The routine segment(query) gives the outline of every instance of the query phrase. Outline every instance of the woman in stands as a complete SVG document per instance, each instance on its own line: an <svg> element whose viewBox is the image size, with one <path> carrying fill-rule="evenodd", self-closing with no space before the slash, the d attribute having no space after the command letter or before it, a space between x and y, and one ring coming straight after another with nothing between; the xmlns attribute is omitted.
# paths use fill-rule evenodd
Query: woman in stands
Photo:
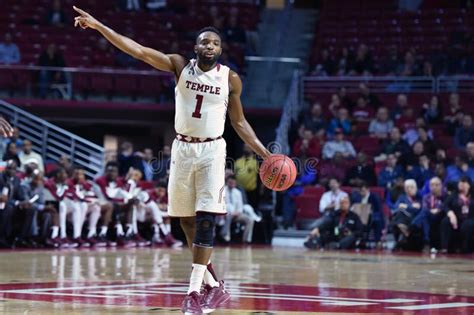
<svg viewBox="0 0 474 315"><path fill-rule="evenodd" d="M444 210L447 216L441 221L441 252L446 253L449 251L456 251L460 249L463 253L468 253L474 251L474 207L471 180L467 177L462 177L459 181L457 187L457 191L448 197L444 204Z"/></svg>

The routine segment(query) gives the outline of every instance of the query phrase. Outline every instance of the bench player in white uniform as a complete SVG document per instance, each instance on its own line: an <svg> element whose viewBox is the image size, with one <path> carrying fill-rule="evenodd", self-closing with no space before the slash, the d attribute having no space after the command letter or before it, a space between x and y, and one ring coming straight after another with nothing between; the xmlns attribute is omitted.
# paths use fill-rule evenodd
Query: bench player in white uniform
<svg viewBox="0 0 474 315"><path fill-rule="evenodd" d="M175 126L177 136L172 147L170 177L168 189L169 197L169 205L168 212L170 216L179 218L193 256L193 266L188 293L183 302L182 312L192 314L200 314L209 312L230 298L221 281L218 283L209 260L212 252L215 221L215 215L226 214L224 196L224 179L226 145L222 136L224 129L226 112L228 112L233 127L242 140L250 146L255 153L266 159L271 154L260 142L244 116L240 97L242 89L242 83L238 75L227 67L219 64L218 59L222 53L221 38L217 29L208 27L198 32L194 49L196 59L188 60L178 54L166 54L141 45L132 40L117 33L97 20L89 14L78 8L73 8L80 14L75 19L75 26L95 29L114 45L126 53L149 64L157 69L173 73L176 81L176 103ZM204 280L205 286L201 294L201 285Z"/></svg>

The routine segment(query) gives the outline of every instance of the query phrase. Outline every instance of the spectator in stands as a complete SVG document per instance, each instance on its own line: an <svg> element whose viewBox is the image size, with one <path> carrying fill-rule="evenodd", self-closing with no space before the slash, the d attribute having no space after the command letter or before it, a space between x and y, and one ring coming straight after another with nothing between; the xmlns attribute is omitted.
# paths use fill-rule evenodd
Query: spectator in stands
<svg viewBox="0 0 474 315"><path fill-rule="evenodd" d="M315 164L308 160L302 160L302 171L298 174L294 184L287 191L283 192L282 201L283 227L286 229L293 226L296 213L296 208L294 203L294 199L299 195L303 194L305 186L311 185L315 182L317 174Z"/></svg>
<svg viewBox="0 0 474 315"><path fill-rule="evenodd" d="M160 180L166 177L168 169L169 169L171 156L171 149L169 145L164 145L162 150L159 154L157 163L155 171L154 180Z"/></svg>
<svg viewBox="0 0 474 315"><path fill-rule="evenodd" d="M434 172L430 165L430 159L425 153L419 156L418 162L419 160L418 165L408 167L405 173L405 178L410 179L414 179L419 187L423 187L424 183L430 179L434 176Z"/></svg>
<svg viewBox="0 0 474 315"><path fill-rule="evenodd" d="M0 43L0 64L4 64L8 65L12 64L16 64L20 63L20 58L21 58L19 49L17 45L12 41L12 37L10 33L6 33L4 37L4 42Z"/></svg>
<svg viewBox="0 0 474 315"><path fill-rule="evenodd" d="M41 98L45 98L50 87L50 84L55 83L64 83L65 79L64 73L60 71L50 70L40 70L39 75L39 94ZM43 51L39 57L38 66L45 67L65 67L66 65L62 54L57 48L55 44L50 44L45 51Z"/></svg>
<svg viewBox="0 0 474 315"><path fill-rule="evenodd" d="M360 83L359 86L359 95L365 98L366 101L368 105L372 107L376 110L380 107L382 103L381 102L376 95L372 93L366 83Z"/></svg>
<svg viewBox="0 0 474 315"><path fill-rule="evenodd" d="M467 162L465 157L463 156L456 156L455 159L455 163L447 167L446 172L446 176L444 182L446 184L453 182L458 182L461 178L465 177L469 178L472 182L474 179L474 168L471 168Z"/></svg>
<svg viewBox="0 0 474 315"><path fill-rule="evenodd" d="M462 124L464 113L462 113L462 108L460 104L459 94L455 93L451 93L449 97L449 105L447 113L444 115L443 120L447 125L448 127L449 134L453 136L455 133L457 128L462 126Z"/></svg>
<svg viewBox="0 0 474 315"><path fill-rule="evenodd" d="M428 132L425 128L421 127L417 127L417 132L418 138L417 136L416 141L418 141L422 142L426 153L431 156L435 155L438 148L434 140L433 139L433 135L432 130L428 130Z"/></svg>
<svg viewBox="0 0 474 315"><path fill-rule="evenodd" d="M394 126L393 121L389 118L388 109L385 107L380 107L377 112L376 118L371 120L368 131L370 135L377 138L382 139L386 139Z"/></svg>
<svg viewBox="0 0 474 315"><path fill-rule="evenodd" d="M323 159L332 159L337 152L340 152L344 158L353 158L356 156L356 152L351 142L344 139L344 132L339 128L335 128L335 135L334 139L326 142L323 147L322 153Z"/></svg>
<svg viewBox="0 0 474 315"><path fill-rule="evenodd" d="M259 205L259 183L258 178L259 168L257 160L255 155L250 147L246 144L244 144L243 151L243 156L236 160L235 165L235 174L238 185L243 188L246 194L249 203L254 209L258 209Z"/></svg>
<svg viewBox="0 0 474 315"><path fill-rule="evenodd" d="M443 148L438 148L436 151L434 158L434 162L438 164L439 163L440 163L447 167L451 162L453 160L449 158L446 153L446 150L442 149Z"/></svg>
<svg viewBox="0 0 474 315"><path fill-rule="evenodd" d="M303 120L303 124L305 128L310 129L313 133L314 134L321 137L324 133L326 128L326 122L324 118L322 109L321 104L317 102L313 104L311 108L310 115L305 116Z"/></svg>
<svg viewBox="0 0 474 315"><path fill-rule="evenodd" d="M440 231L441 220L444 218L445 214L443 210L443 203L445 198L443 190L442 180L438 177L434 177L429 180L429 186L430 192L423 197L422 202L422 209L414 219L411 224L414 230L415 229L421 230L423 235L423 252L429 252L432 247L438 247L439 245L437 241Z"/></svg>
<svg viewBox="0 0 474 315"><path fill-rule="evenodd" d="M30 163L26 163L28 162L35 161L36 164L41 172L44 173L44 166L42 156L32 150L32 142L29 140L24 140L23 145L23 149L18 155L20 161L22 166L23 170L25 170L25 166Z"/></svg>
<svg viewBox="0 0 474 315"><path fill-rule="evenodd" d="M402 177L397 177L393 183L391 187L391 188L386 191L386 196L385 201L387 205L392 213L396 210L396 204L399 197L404 194L405 190L404 185L404 178Z"/></svg>
<svg viewBox="0 0 474 315"><path fill-rule="evenodd" d="M331 137L335 135L336 129L340 129L343 133L344 135L348 135L352 132L352 127L351 123L349 119L349 114L347 109L345 108L340 108L337 112L337 117L333 118L330 122L327 131L327 135Z"/></svg>
<svg viewBox="0 0 474 315"><path fill-rule="evenodd" d="M20 149L23 147L23 140L20 139L20 132L18 127L14 127L13 129L12 136L8 138L5 139L5 146L9 144L7 143L14 142L19 150Z"/></svg>
<svg viewBox="0 0 474 315"><path fill-rule="evenodd" d="M466 144L466 154L467 162L469 166L470 167L474 167L474 142L470 142Z"/></svg>
<svg viewBox="0 0 474 315"><path fill-rule="evenodd" d="M396 179L403 176L403 171L400 165L397 165L397 157L393 154L389 154L386 161L386 165L380 172L378 176L378 186L384 187L384 188L388 189L392 188Z"/></svg>
<svg viewBox="0 0 474 315"><path fill-rule="evenodd" d="M335 178L331 178L328 185L329 189L321 197L319 205L319 209L322 214L326 215L334 210L339 208L341 199L348 196L348 194L340 189L340 182Z"/></svg>
<svg viewBox="0 0 474 315"><path fill-rule="evenodd" d="M336 63L333 58L330 54L328 49L326 48L321 50L321 55L314 69L311 73L312 75L323 76L328 76L333 75L336 69Z"/></svg>
<svg viewBox="0 0 474 315"><path fill-rule="evenodd" d="M428 103L423 104L422 112L421 113L425 121L429 124L436 124L441 122L442 120L443 113L443 109L438 97L439 96L433 95L431 98L429 105Z"/></svg>
<svg viewBox="0 0 474 315"><path fill-rule="evenodd" d="M137 169L140 170L143 175L143 179L147 181L153 181L154 176L154 172L157 168L158 167L157 163L157 159L154 157L153 150L150 148L144 148L143 153L141 152L137 154L140 158L140 161L138 165L137 164Z"/></svg>
<svg viewBox="0 0 474 315"><path fill-rule="evenodd" d="M243 223L245 227L243 235L243 242L249 244L252 242L253 227L255 222L253 218L244 212L243 207L244 207L243 198L240 190L236 188L237 184L236 180L234 176L227 177L227 183L225 189L225 198L227 213L225 220L225 224L221 230L221 235L225 242L230 242L231 238L231 226L232 222L238 222Z"/></svg>
<svg viewBox="0 0 474 315"><path fill-rule="evenodd" d="M352 68L349 72L350 74L365 75L371 74L373 71L373 61L367 45L363 44L360 44L357 50L356 54Z"/></svg>
<svg viewBox="0 0 474 315"><path fill-rule="evenodd" d="M351 110L354 106L354 104L353 100L349 97L347 93L347 89L343 86L341 86L338 90L338 94L340 102L342 106ZM364 98L366 101L366 103L368 103L368 99Z"/></svg>
<svg viewBox="0 0 474 315"><path fill-rule="evenodd" d="M338 56L337 67L338 69L336 75L341 76L343 76L348 75L348 71L351 69L354 62L354 57L352 53L347 47L343 47L341 51L339 58Z"/></svg>
<svg viewBox="0 0 474 315"><path fill-rule="evenodd" d="M411 126L407 129L405 131L402 137L410 146L414 144L422 135L426 142L428 140L425 138L433 138L432 130L426 131L426 124L423 118L419 117L420 118L416 118L414 126ZM424 129L425 130L420 130L420 128Z"/></svg>
<svg viewBox="0 0 474 315"><path fill-rule="evenodd" d="M390 134L390 138L385 141L382 146L382 154L386 155L390 154L394 154L398 158L403 155L408 154L411 150L410 151L410 146L401 137L400 129L396 127L395 127L391 130Z"/></svg>
<svg viewBox="0 0 474 315"><path fill-rule="evenodd" d="M410 231L409 227L414 217L418 214L421 209L421 200L418 193L416 181L412 179L407 179L404 183L404 187L405 193L400 196L396 202L390 226L394 234L397 243L395 248L403 248L407 246L408 238L410 235Z"/></svg>
<svg viewBox="0 0 474 315"><path fill-rule="evenodd" d="M296 141L293 147L293 154L300 158L319 158L321 155L321 145L319 139L315 137L311 129L305 129L303 133L303 137Z"/></svg>
<svg viewBox="0 0 474 315"><path fill-rule="evenodd" d="M331 101L328 107L329 110L334 118L335 118L338 116L338 112L342 107L342 103L339 94L332 94L331 97Z"/></svg>
<svg viewBox="0 0 474 315"><path fill-rule="evenodd" d="M336 178L340 182L344 182L347 167L345 164L345 160L341 152L336 152L331 160L323 163L319 168L319 184L323 186L327 186L330 178Z"/></svg>
<svg viewBox="0 0 474 315"><path fill-rule="evenodd" d="M383 211L382 202L378 194L371 192L369 187L366 182L361 182L359 186L359 191L356 191L352 194L351 199L353 206L354 207L362 205L369 205L371 214L370 221L369 232L373 230L374 234L374 239L377 244L378 249L382 247L380 242L382 236L382 232L385 226L385 220Z"/></svg>
<svg viewBox="0 0 474 315"><path fill-rule="evenodd" d="M474 127L471 115L466 114L463 118L462 127L457 128L454 138L454 144L456 148L461 149L465 148L466 144L471 141L474 141Z"/></svg>
<svg viewBox="0 0 474 315"><path fill-rule="evenodd" d="M400 119L401 116L404 109L408 107L408 99L406 94L399 94L397 97L396 104L393 108L391 114L391 116L393 120L397 120Z"/></svg>
<svg viewBox="0 0 474 315"><path fill-rule="evenodd" d="M416 128L416 118L414 115L414 111L412 107L406 107L405 109L404 107L402 114L399 119L395 123L398 128L404 132L405 132L413 128Z"/></svg>
<svg viewBox="0 0 474 315"><path fill-rule="evenodd" d="M118 156L117 161L119 164L119 175L121 176L125 176L131 168L139 168L140 163L141 165L141 160L139 156L135 154L134 149L132 143L131 143L127 141L122 143L121 147L121 151L119 155Z"/></svg>
<svg viewBox="0 0 474 315"><path fill-rule="evenodd" d="M422 142L418 141L413 144L413 145L410 151L406 154L400 157L399 162L400 164L403 168L405 172L409 171L414 167L419 164L419 157L425 154L424 146Z"/></svg>
<svg viewBox="0 0 474 315"><path fill-rule="evenodd" d="M26 214L24 222L28 221L32 219L30 210L31 206L25 197L23 189L21 187L20 180L16 175L16 171L18 166L15 160L7 160L5 171L0 174L0 247L10 247L14 241L13 228L13 220L18 210L28 210ZM29 234L28 228L25 224L26 229L22 231L23 236ZM31 222L29 222L29 227L31 227Z"/></svg>
<svg viewBox="0 0 474 315"><path fill-rule="evenodd" d="M375 186L377 182L373 164L368 164L366 153L360 152L357 155L357 164L349 169L346 175L345 184L349 186L360 186L363 182L370 186Z"/></svg>
<svg viewBox="0 0 474 315"><path fill-rule="evenodd" d="M357 121L369 121L373 118L374 114L374 110L370 107L367 104L365 99L361 96L357 99L357 103L355 107L353 108L352 113L352 117Z"/></svg>
<svg viewBox="0 0 474 315"><path fill-rule="evenodd" d="M16 165L19 166L21 166L21 162L18 156L18 152L16 143L14 142L10 142L7 146L6 151L3 157L3 161L14 160Z"/></svg>
<svg viewBox="0 0 474 315"><path fill-rule="evenodd" d="M48 11L46 19L48 24L52 26L58 27L62 27L66 24L67 20L67 16L62 8L60 0L54 0L52 8Z"/></svg>
<svg viewBox="0 0 474 315"><path fill-rule="evenodd" d="M397 70L397 75L402 76L412 76L416 75L419 71L419 68L417 62L416 64L416 59L415 55L413 51L407 51L405 54L403 63L400 64Z"/></svg>
<svg viewBox="0 0 474 315"><path fill-rule="evenodd" d="M459 181L457 187L457 191L448 197L444 204L444 209L446 216L441 223L441 253L445 253L453 251L459 248L465 253L471 252L473 251L474 219L474 212L472 198L472 182L470 178L466 177L462 177Z"/></svg>
<svg viewBox="0 0 474 315"><path fill-rule="evenodd" d="M308 248L315 249L327 246L332 249L348 249L355 248L357 240L361 237L363 230L363 226L358 215L350 210L351 204L348 196L344 196L340 202L340 207L331 214L327 223L318 228L314 228L310 233L310 235L304 245Z"/></svg>
<svg viewBox="0 0 474 315"><path fill-rule="evenodd" d="M230 16L229 21L228 19L228 24L224 29L223 33L226 40L229 42L245 44L246 42L246 34L244 29L240 27L238 21L237 16Z"/></svg>

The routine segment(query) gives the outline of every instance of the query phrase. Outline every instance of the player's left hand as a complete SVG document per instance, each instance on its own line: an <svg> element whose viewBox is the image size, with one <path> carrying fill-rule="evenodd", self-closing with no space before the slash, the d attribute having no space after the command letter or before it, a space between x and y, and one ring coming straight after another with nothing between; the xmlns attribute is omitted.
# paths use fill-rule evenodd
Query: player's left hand
<svg viewBox="0 0 474 315"><path fill-rule="evenodd" d="M0 135L4 137L9 137L13 136L13 129L9 123L2 117L0 117Z"/></svg>

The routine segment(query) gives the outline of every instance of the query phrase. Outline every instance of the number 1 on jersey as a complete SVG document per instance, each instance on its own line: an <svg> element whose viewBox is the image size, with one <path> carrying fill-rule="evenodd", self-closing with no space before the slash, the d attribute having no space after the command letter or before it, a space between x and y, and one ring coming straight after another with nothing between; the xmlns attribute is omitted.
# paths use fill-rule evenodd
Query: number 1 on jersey
<svg viewBox="0 0 474 315"><path fill-rule="evenodd" d="M203 100L203 95L197 94L196 97L196 104L195 111L192 113L192 117L197 118L201 118L201 108Z"/></svg>

